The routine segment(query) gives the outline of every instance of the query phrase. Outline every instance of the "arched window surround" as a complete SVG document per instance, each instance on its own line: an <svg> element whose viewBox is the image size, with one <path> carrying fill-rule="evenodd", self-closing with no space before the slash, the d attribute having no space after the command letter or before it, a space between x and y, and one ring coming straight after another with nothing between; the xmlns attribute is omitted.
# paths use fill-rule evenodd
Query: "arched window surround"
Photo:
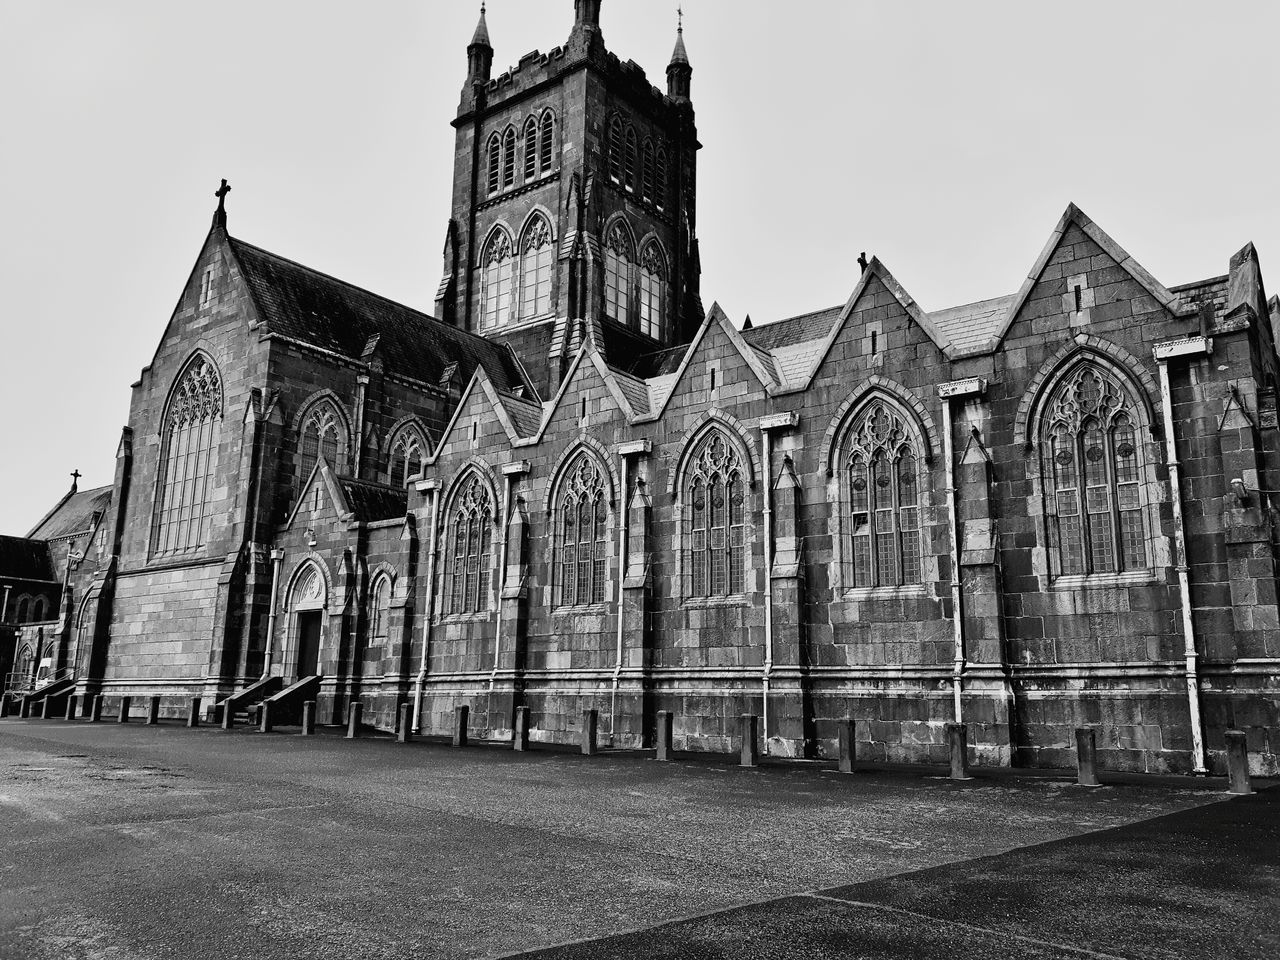
<svg viewBox="0 0 1280 960"><path fill-rule="evenodd" d="M481 249L479 266L481 275L480 320L482 330L498 329L512 322L515 293L516 268L518 252L510 230L501 222L491 229Z"/></svg>
<svg viewBox="0 0 1280 960"><path fill-rule="evenodd" d="M444 500L446 506L442 517L440 546L446 561L441 566L437 605L439 615L447 619L488 619L495 610L495 591L499 579L497 566L500 549L500 531L505 527L490 471L474 463L465 465L451 486Z"/></svg>
<svg viewBox="0 0 1280 960"><path fill-rule="evenodd" d="M224 408L224 387L220 371L208 353L198 349L182 365L166 401L160 428L160 462L156 479L151 532L151 557L170 557L193 553L203 549L211 532L213 489Z"/></svg>
<svg viewBox="0 0 1280 960"><path fill-rule="evenodd" d="M745 606L759 589L755 551L756 508L755 501L756 466L753 449L740 423L716 410L706 412L685 436L677 468L672 474L670 491L674 502L674 550L677 567L678 595L683 606ZM717 489L726 494L724 502L713 507L707 502L699 509L696 499L698 481L703 481L702 490L714 489L706 484L711 466L731 467L737 472L739 483L736 491L742 502L734 507L724 478ZM726 455L703 456L710 446L718 443ZM735 570L733 552L737 551L741 571ZM735 528L740 528L740 543L734 543Z"/></svg>
<svg viewBox="0 0 1280 960"><path fill-rule="evenodd" d="M633 325L634 320L636 296L635 281L636 245L635 234L624 215L618 214L606 224L602 237L602 256L604 272L603 294L604 304L604 315L615 322L629 326Z"/></svg>
<svg viewBox="0 0 1280 960"><path fill-rule="evenodd" d="M374 646L384 644L388 641L390 612L396 589L396 575L386 564L380 564L373 572L370 583L368 607L368 628L367 645Z"/></svg>
<svg viewBox="0 0 1280 960"><path fill-rule="evenodd" d="M347 469L350 452L351 427L344 408L336 394L329 390L324 390L312 395L303 405L294 425L294 432L297 439L297 465L295 483L299 491L309 478L320 457L324 456L334 473L343 474Z"/></svg>
<svg viewBox="0 0 1280 960"><path fill-rule="evenodd" d="M539 206L527 217L521 232L518 248L519 264L517 270L517 302L515 306L518 322L525 322L553 315L555 310L554 296L557 255L557 240L554 227L554 220L545 209Z"/></svg>
<svg viewBox="0 0 1280 960"><path fill-rule="evenodd" d="M940 575L938 557L929 549L940 503L932 476L934 430L919 400L905 388L877 376L841 406L827 432L827 496L836 507L831 516L832 552L831 582L835 599L848 601L933 596ZM874 427L870 419L882 414L890 419L890 434L883 433L884 421Z"/></svg>
<svg viewBox="0 0 1280 960"><path fill-rule="evenodd" d="M615 598L617 570L614 546L617 536L617 478L607 454L599 444L585 438L565 452L556 468L548 497L546 515L551 536L550 577L550 607L558 611L604 606ZM590 555L583 555L583 545L589 546ZM583 530L588 528L591 534L584 536Z"/></svg>
<svg viewBox="0 0 1280 960"><path fill-rule="evenodd" d="M420 475L431 453L431 448L426 430L416 418L409 417L398 421L389 432L385 452L387 468L387 481L390 486L407 487L414 478Z"/></svg>
<svg viewBox="0 0 1280 960"><path fill-rule="evenodd" d="M641 245L636 269L637 279L636 325L639 332L654 339L661 339L667 323L669 282L669 262L662 245L655 236L649 235Z"/></svg>
<svg viewBox="0 0 1280 960"><path fill-rule="evenodd" d="M1032 552L1032 570L1053 588L1071 590L1083 584L1120 586L1159 580L1172 561L1172 549L1160 523L1159 506L1165 489L1157 470L1164 457L1149 393L1142 388L1150 378L1133 372L1118 352L1068 347L1044 366L1021 405L1018 427L1025 427L1027 442L1027 473L1033 489L1027 507L1037 524L1037 543ZM1101 395L1078 403L1068 394L1081 388L1086 376L1101 386Z"/></svg>

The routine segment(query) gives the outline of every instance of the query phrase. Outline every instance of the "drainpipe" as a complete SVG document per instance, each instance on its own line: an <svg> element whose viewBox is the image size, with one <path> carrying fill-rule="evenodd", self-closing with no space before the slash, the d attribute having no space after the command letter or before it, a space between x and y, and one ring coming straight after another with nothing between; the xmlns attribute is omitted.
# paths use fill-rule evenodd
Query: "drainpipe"
<svg viewBox="0 0 1280 960"><path fill-rule="evenodd" d="M274 653L276 633L278 588L281 566L285 553L280 549L273 549L270 554L272 566L271 595L268 622L268 634L262 679L267 679L270 675Z"/></svg>
<svg viewBox="0 0 1280 960"><path fill-rule="evenodd" d="M1184 525L1179 463L1177 453L1168 362L1179 357L1202 357L1212 353L1212 340L1201 335L1159 344L1153 349L1159 370L1166 448L1166 459L1169 473L1176 553L1176 567L1179 581L1185 657L1185 670L1192 743L1193 772L1199 775L1207 774L1198 674L1198 655L1196 649Z"/></svg>
<svg viewBox="0 0 1280 960"><path fill-rule="evenodd" d="M0 623L7 622L7 612L10 593L12 586L7 584L3 587L3 598L0 602Z"/></svg>
<svg viewBox="0 0 1280 960"><path fill-rule="evenodd" d="M430 530L430 542L427 561L427 581L423 616L421 665L415 681L413 721L412 726L415 733L421 733L421 712L426 676L429 664L429 647L434 611L435 589L435 574L437 553L439 505L440 496L437 481L429 480L418 483L417 490L429 494L431 515Z"/></svg>
<svg viewBox="0 0 1280 960"><path fill-rule="evenodd" d="M949 548L952 571L953 613L953 644L954 648L952 677L953 715L955 723L963 722L962 698L964 673L967 663L963 618L963 598L958 521L958 514L953 435L954 424L952 398L980 395L985 388L985 381L980 378L968 378L938 385L938 394L942 402L943 426L942 431L946 494L949 522Z"/></svg>
<svg viewBox="0 0 1280 960"><path fill-rule="evenodd" d="M628 545L629 507L629 469L630 461L624 451L620 456L621 464L621 490L618 509L619 529L617 561L616 567L617 573L616 612L617 621L616 642L616 662L612 683L610 733L611 738L616 737L617 701L624 654L624 610L626 565Z"/></svg>
<svg viewBox="0 0 1280 960"><path fill-rule="evenodd" d="M367 388L370 381L369 375L359 374L357 380L355 420L354 465L353 475L357 480L362 478L361 472L363 456L364 424Z"/></svg>

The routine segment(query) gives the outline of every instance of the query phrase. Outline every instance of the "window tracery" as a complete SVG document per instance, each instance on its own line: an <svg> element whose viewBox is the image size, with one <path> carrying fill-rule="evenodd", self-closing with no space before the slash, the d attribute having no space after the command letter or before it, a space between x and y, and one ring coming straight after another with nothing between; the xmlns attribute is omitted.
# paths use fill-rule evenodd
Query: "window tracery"
<svg viewBox="0 0 1280 960"><path fill-rule="evenodd" d="M597 459L584 452L564 475L557 507L559 526L559 577L558 606L574 606L604 603L606 598L608 543L608 506L606 477Z"/></svg>
<svg viewBox="0 0 1280 960"><path fill-rule="evenodd" d="M494 516L491 496L487 486L478 475L473 474L465 482L455 500L450 521L453 549L450 562L447 614L468 614L486 612L489 605L492 535Z"/></svg>
<svg viewBox="0 0 1280 960"><path fill-rule="evenodd" d="M845 479L849 508L846 560L847 570L846 585L856 588L899 586L921 583L922 575L920 520L920 458L917 440L901 414L885 402L876 399L861 413L850 427L845 452Z"/></svg>
<svg viewBox="0 0 1280 960"><path fill-rule="evenodd" d="M1084 364L1065 377L1054 389L1042 420L1040 439L1044 459L1043 474L1054 574L1064 576L1118 573L1148 568L1148 554L1143 509L1141 449L1138 430L1139 419L1130 393L1119 381L1096 365Z"/></svg>
<svg viewBox="0 0 1280 960"><path fill-rule="evenodd" d="M394 486L407 488L412 480L421 474L426 453L426 444L416 426L408 425L399 430L392 441L389 474L389 483Z"/></svg>
<svg viewBox="0 0 1280 960"><path fill-rule="evenodd" d="M554 270L555 252L550 225L545 217L538 216L529 224L522 242L520 276L520 319L525 320L551 313L552 308L552 283Z"/></svg>
<svg viewBox="0 0 1280 960"><path fill-rule="evenodd" d="M686 468L684 512L687 536L686 561L686 597L705 598L729 596L745 593L746 547L745 522L745 489L742 465L736 448L720 430L714 428L700 443Z"/></svg>
<svg viewBox="0 0 1280 960"><path fill-rule="evenodd" d="M303 421L299 443L299 452L297 482L302 485L309 479L321 457L337 472L345 470L346 431L340 415L331 400L323 400L311 409Z"/></svg>
<svg viewBox="0 0 1280 960"><path fill-rule="evenodd" d="M634 249L629 232L622 220L615 220L605 236L605 315L621 324L630 322L631 290L631 265L634 255Z"/></svg>
<svg viewBox="0 0 1280 960"><path fill-rule="evenodd" d="M152 555L165 556L194 550L203 546L209 534L213 480L223 404L222 384L217 370L209 359L201 355L194 358L184 370L166 411L162 429L162 452L152 536Z"/></svg>
<svg viewBox="0 0 1280 960"><path fill-rule="evenodd" d="M499 229L491 237L482 257L482 321L484 329L492 329L505 325L510 320L514 271L514 262L511 239L505 230Z"/></svg>
<svg viewBox="0 0 1280 960"><path fill-rule="evenodd" d="M640 332L654 339L660 339L662 335L667 273L665 261L656 242L650 241L645 247L641 257L638 306Z"/></svg>

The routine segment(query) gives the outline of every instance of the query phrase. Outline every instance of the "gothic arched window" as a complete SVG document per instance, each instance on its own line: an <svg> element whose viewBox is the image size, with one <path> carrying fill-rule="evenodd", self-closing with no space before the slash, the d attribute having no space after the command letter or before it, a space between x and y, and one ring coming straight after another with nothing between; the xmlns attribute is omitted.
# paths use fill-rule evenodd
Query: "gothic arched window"
<svg viewBox="0 0 1280 960"><path fill-rule="evenodd" d="M482 258L482 323L485 330L502 326L510 321L514 262L510 236L502 229L494 232L485 248Z"/></svg>
<svg viewBox="0 0 1280 960"><path fill-rule="evenodd" d="M472 475L464 483L454 501L450 516L449 542L451 546L447 614L463 614L487 612L489 605L492 533L494 514L491 496L487 486L478 475Z"/></svg>
<svg viewBox="0 0 1280 960"><path fill-rule="evenodd" d="M216 457L223 407L223 391L218 371L207 357L199 354L189 362L180 376L163 419L159 478L152 534L152 552L159 557L198 549L204 545L209 533Z"/></svg>
<svg viewBox="0 0 1280 960"><path fill-rule="evenodd" d="M392 486L407 488L412 479L419 476L422 472L427 446L422 434L416 426L406 425L396 433L390 445L389 482Z"/></svg>
<svg viewBox="0 0 1280 960"><path fill-rule="evenodd" d="M545 217L539 216L533 219L526 229L521 244L520 289L520 319L525 320L551 313L552 307L552 283L555 252L550 226Z"/></svg>
<svg viewBox="0 0 1280 960"><path fill-rule="evenodd" d="M604 255L605 281L604 287L606 316L620 323L628 323L630 319L631 277L631 264L634 257L634 249L628 229L621 220L616 220L606 234Z"/></svg>
<svg viewBox="0 0 1280 960"><path fill-rule="evenodd" d="M552 169L554 157L554 140L555 118L553 113L548 110L542 116L539 140L540 166L540 173L547 173Z"/></svg>
<svg viewBox="0 0 1280 960"><path fill-rule="evenodd" d="M614 117L610 123L607 150L608 148L608 170L610 178L615 182L619 183L623 182L623 158L625 137L624 132L624 127L620 118Z"/></svg>
<svg viewBox="0 0 1280 960"><path fill-rule="evenodd" d="M14 623L22 624L28 622L31 601L29 596L20 596L17 602Z"/></svg>
<svg viewBox="0 0 1280 960"><path fill-rule="evenodd" d="M1054 574L1063 576L1116 573L1148 569L1148 553L1145 527L1139 416L1130 392L1115 378L1095 365L1082 364L1057 383L1046 406L1040 429L1044 484Z"/></svg>
<svg viewBox="0 0 1280 960"><path fill-rule="evenodd" d="M32 622L43 622L46 617L46 598L42 596L35 598L32 608L31 617Z"/></svg>
<svg viewBox="0 0 1280 960"><path fill-rule="evenodd" d="M920 453L916 439L899 411L877 399L859 414L849 429L845 452L845 478L849 508L845 585L857 588L908 585L922 582L920 518Z"/></svg>
<svg viewBox="0 0 1280 960"><path fill-rule="evenodd" d="M641 333L655 339L661 339L662 332L667 273L665 260L657 243L651 240L645 247L641 256L639 276L639 329Z"/></svg>
<svg viewBox="0 0 1280 960"><path fill-rule="evenodd" d="M638 152L637 139L634 129L628 127L626 133L624 163L624 170L625 186L628 190L635 191L638 185Z"/></svg>
<svg viewBox="0 0 1280 960"><path fill-rule="evenodd" d="M667 157L664 150L659 149L656 156L655 165L655 190L654 199L659 209L665 207L667 191Z"/></svg>
<svg viewBox="0 0 1280 960"><path fill-rule="evenodd" d="M501 142L499 136L495 132L490 139L488 147L487 172L487 180L488 192L491 196L499 191L501 182Z"/></svg>
<svg viewBox="0 0 1280 960"><path fill-rule="evenodd" d="M538 133L539 127L537 119L531 116L526 122L524 130L524 181L529 182L536 178L538 171Z"/></svg>
<svg viewBox="0 0 1280 960"><path fill-rule="evenodd" d="M643 147L643 198L653 201L656 197L656 158L654 145L652 140L646 138Z"/></svg>
<svg viewBox="0 0 1280 960"><path fill-rule="evenodd" d="M514 127L508 127L503 136L502 147L502 185L504 189L513 186L515 181L516 159L516 133Z"/></svg>
<svg viewBox="0 0 1280 960"><path fill-rule="evenodd" d="M693 598L731 596L745 592L746 551L744 470L736 447L720 430L712 430L700 443L690 459L684 479L684 509L686 533L686 595Z"/></svg>
<svg viewBox="0 0 1280 960"><path fill-rule="evenodd" d="M344 422L332 400L322 400L311 408L303 419L299 439L297 482L301 485L309 479L322 456L334 471L341 472L345 469L346 433Z"/></svg>
<svg viewBox="0 0 1280 960"><path fill-rule="evenodd" d="M557 545L559 563L558 606L572 606L604 603L606 599L609 512L605 473L597 459L583 452L564 474L555 509L559 539Z"/></svg>
<svg viewBox="0 0 1280 960"><path fill-rule="evenodd" d="M387 573L377 575L372 588L370 598L370 628L369 635L371 643L385 639L388 634L388 625L392 592L392 579Z"/></svg>

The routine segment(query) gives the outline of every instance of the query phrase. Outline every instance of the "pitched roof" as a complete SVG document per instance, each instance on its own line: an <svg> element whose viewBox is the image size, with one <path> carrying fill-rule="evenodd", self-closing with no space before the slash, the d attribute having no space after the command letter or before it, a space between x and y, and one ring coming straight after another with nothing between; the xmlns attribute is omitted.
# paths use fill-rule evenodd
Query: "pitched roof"
<svg viewBox="0 0 1280 960"><path fill-rule="evenodd" d="M828 334L844 308L842 304L786 319L754 326L742 333L744 339L753 346L769 351L807 341L823 339Z"/></svg>
<svg viewBox="0 0 1280 960"><path fill-rule="evenodd" d="M946 343L958 352L966 353L980 347L999 330L1002 321L1014 297L1005 296L931 312L927 314L944 336Z"/></svg>
<svg viewBox="0 0 1280 960"><path fill-rule="evenodd" d="M50 513L46 515L28 535L32 539L49 540L91 532L95 525L95 514L104 514L112 500L112 486L73 492L62 500Z"/></svg>
<svg viewBox="0 0 1280 960"><path fill-rule="evenodd" d="M338 482L354 519L360 522L374 522L404 517L407 512L407 491L390 486L347 478L339 478Z"/></svg>
<svg viewBox="0 0 1280 960"><path fill-rule="evenodd" d="M468 379L478 365L483 367L500 391L509 391L523 387L533 392L510 349L439 321L420 312L237 239L227 237L263 320L271 331L356 360L364 359L373 341L375 355L381 358L388 370L427 384L439 384L450 364L458 364L461 378Z"/></svg>
<svg viewBox="0 0 1280 960"><path fill-rule="evenodd" d="M542 404L527 399L515 397L508 394L497 394L498 400L509 417L518 434L522 437L532 437L537 433L543 419L544 409Z"/></svg>
<svg viewBox="0 0 1280 960"><path fill-rule="evenodd" d="M0 579L8 579L45 582L56 582L47 541L7 536L0 536Z"/></svg>

